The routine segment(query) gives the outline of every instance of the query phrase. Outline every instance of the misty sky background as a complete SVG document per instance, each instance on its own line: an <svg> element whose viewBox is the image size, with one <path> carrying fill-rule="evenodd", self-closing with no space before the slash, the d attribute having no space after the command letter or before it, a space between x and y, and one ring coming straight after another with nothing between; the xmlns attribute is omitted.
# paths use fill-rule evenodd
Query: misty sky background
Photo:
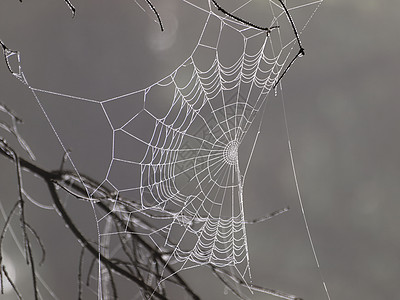
<svg viewBox="0 0 400 300"><path fill-rule="evenodd" d="M325 0L301 37L307 55L297 61L283 80L283 92L297 174L309 224L319 258L322 274L328 286L332 300L361 299L396 299L400 274L400 184L399 100L400 1ZM76 3L77 14L74 20L63 1L38 0L21 2L8 0L0 2L0 38L9 48L21 51L24 72L31 86L73 95L101 100L143 88L169 74L190 55L197 42L204 18L179 0L154 1L166 29L162 34L152 12L144 13L134 1L99 1L89 0ZM252 277L255 284L285 291L309 300L326 299L304 226L293 179L280 97L271 97L244 189L246 216L251 219L290 205L290 211L267 222L247 227ZM39 269L40 274L61 299L75 299L77 295L77 275L80 246L56 213L27 205L27 218L42 238L47 250L47 260ZM44 99L61 135L72 147L72 157L81 173L103 179L108 155L105 136L108 130L100 113L76 104L57 107ZM37 157L37 164L50 170L59 168L63 152L30 91L13 78L2 61L0 65L0 100L25 121L19 129ZM197 268L183 274L203 299L236 299L232 294L224 295L224 288L206 269ZM17 198L15 168L7 159L0 158L0 202L8 212ZM12 239L8 237L4 251L17 269L17 284L28 294L30 278L23 260ZM77 222L89 233L96 232L91 206L69 200L67 207ZM45 186L37 179L26 175L25 186L35 198L46 204L50 203ZM278 299L255 293L250 299ZM262 20L262 9L253 13L256 21ZM16 299L13 294L7 294L0 299ZM254 1L262 8L264 1ZM14 145L11 137L0 131ZM80 127L85 129L77 132L72 129ZM0 226L5 222L0 217Z"/></svg>

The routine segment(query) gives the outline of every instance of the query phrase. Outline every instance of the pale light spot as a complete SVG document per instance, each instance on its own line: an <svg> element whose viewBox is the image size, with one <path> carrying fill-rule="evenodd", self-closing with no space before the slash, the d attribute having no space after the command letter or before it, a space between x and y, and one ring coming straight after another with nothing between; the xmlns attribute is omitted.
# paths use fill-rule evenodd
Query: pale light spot
<svg viewBox="0 0 400 300"><path fill-rule="evenodd" d="M152 28L148 35L147 42L150 49L155 52L159 52L164 51L172 47L175 43L177 35L179 24L177 19L175 16L163 14L163 20L165 27L164 31L159 30L155 30Z"/></svg>

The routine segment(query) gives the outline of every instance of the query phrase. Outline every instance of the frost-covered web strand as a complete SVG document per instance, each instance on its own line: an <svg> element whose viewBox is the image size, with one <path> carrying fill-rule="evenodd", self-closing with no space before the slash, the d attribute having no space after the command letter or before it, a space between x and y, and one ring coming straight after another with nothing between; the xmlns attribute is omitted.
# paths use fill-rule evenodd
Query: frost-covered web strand
<svg viewBox="0 0 400 300"><path fill-rule="evenodd" d="M204 264L211 264L217 267L234 266L242 276L250 276L250 272L244 214L242 174L239 169L239 149L258 112L289 57L282 49L271 54L269 36L240 20L223 18L210 10L207 21L196 49L190 57L169 76L143 90L106 100L101 103L113 130L113 149L118 149L120 136L124 136L143 146L143 155L140 159L119 156L115 151L104 183L119 185L112 175L117 162L137 167L137 173L140 177L140 185L117 189L120 194L137 192L141 207L133 211L128 211L127 222L132 214L140 213L166 223L155 232L144 232L158 247L171 247L172 251L167 263L175 261L184 269ZM121 126L116 127L107 107L110 103L133 97L143 102L142 108ZM227 31L236 32L243 42L243 53L230 63L223 63L223 38ZM160 115L151 103L155 100L153 91L171 90L171 105ZM136 120L146 121L153 131L146 137L134 129ZM207 37L210 33L211 22L219 22L216 43L210 43ZM212 59L208 65L196 58L205 48ZM255 41L261 42L259 49L249 45ZM273 20L280 18L271 10ZM187 81L180 78L182 72L186 74ZM201 136L199 128L205 131L207 136ZM291 38L285 48L294 42Z"/></svg>
<svg viewBox="0 0 400 300"><path fill-rule="evenodd" d="M295 184L296 191L303 219L307 234L310 245L313 253L314 259L318 269L318 271L322 281L326 296L330 300L330 295L323 275L321 269L317 254L312 237L310 228L309 227L305 211L301 194L297 177L297 174L294 159L291 143L290 135L287 118L286 112L285 103L282 90L281 91L281 100L283 109L284 119L286 131L288 146L293 176Z"/></svg>
<svg viewBox="0 0 400 300"><path fill-rule="evenodd" d="M115 190L115 199L109 199L112 210L125 223L124 230L106 227L107 215L99 215L95 208L96 203L91 201L97 224L98 245L102 245L102 239L121 234L136 234L148 239L163 253L167 265L174 265L177 272L203 265L210 265L215 268L234 269L240 279L246 283L251 279L246 224L251 224L245 218L246 197L244 187L245 179L261 128L261 123L267 97L298 56L291 53L297 47L302 49L293 19L288 14L309 5L318 5L321 1L304 1L296 8L286 3L269 0L265 5L269 27L262 28L234 16L252 4L259 5L256 1L249 1L228 13L212 0L208 1L208 8L201 7L194 1L183 0L196 9L206 20L198 41L192 54L170 74L146 88L103 100L83 98L29 86L21 70L13 73L18 79L27 84L42 110L70 162L85 188L89 200L104 186ZM98 188L94 190L85 186L77 168L67 151L67 147L47 112L42 96L73 102L79 101L101 110L112 133L109 164L105 177ZM241 155L241 147L248 142L251 150L247 158ZM174 275L165 268L162 274L161 282ZM102 296L100 265L98 295ZM256 120L262 110L258 125ZM133 233L127 228L136 228Z"/></svg>

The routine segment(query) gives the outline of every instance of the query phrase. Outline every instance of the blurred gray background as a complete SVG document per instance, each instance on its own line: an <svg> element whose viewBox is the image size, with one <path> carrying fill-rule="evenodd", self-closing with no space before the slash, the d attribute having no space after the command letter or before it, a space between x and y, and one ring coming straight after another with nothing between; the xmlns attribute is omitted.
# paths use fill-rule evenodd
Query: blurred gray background
<svg viewBox="0 0 400 300"><path fill-rule="evenodd" d="M330 291L332 300L361 299L397 299L400 274L399 194L400 160L398 87L400 83L399 69L400 65L399 1L345 0L325 0L301 38L307 55L298 61L283 80L283 90L293 151L300 188L309 224L321 265L321 271ZM25 74L32 86L68 94L100 100L146 87L171 72L190 55L197 41L204 19L193 9L178 0L153 1L162 17L166 31L161 33L151 11L143 12L134 1L99 1L89 0L76 3L77 15L73 20L63 0L37 0L23 2L9 0L0 2L0 37L6 45L21 52ZM250 219L290 205L290 211L267 222L247 227L253 283L289 292L309 300L326 299L307 236L297 198L288 150L281 102L277 96L269 105L244 189L246 215ZM42 237L47 249L47 260L39 269L40 274L61 300L77 298L76 279L80 247L56 213L28 205L28 219ZM47 108L60 130L60 134L74 147L72 156L80 171L99 179L104 178L105 158L109 155L105 137L108 133L100 112L73 105ZM0 62L0 100L25 120L20 130L36 155L38 164L48 169L56 169L60 164L63 152L31 93L9 74L4 62ZM223 286L206 270L200 268L183 273L198 293L206 299L236 299L231 293L225 295ZM0 202L8 212L17 198L15 171L11 163L0 157ZM17 269L16 281L29 294L29 275L13 240L8 236L4 249L8 263ZM68 207L86 228L95 232L93 213L87 204L69 202ZM47 193L38 179L25 176L25 187L42 203L49 204ZM255 293L251 299L277 299ZM70 129L74 126L84 128L78 135ZM17 299L10 293L0 297L4 299ZM84 140L90 147L78 147ZM265 2L257 1L261 8ZM77 110L84 112L76 117Z"/></svg>

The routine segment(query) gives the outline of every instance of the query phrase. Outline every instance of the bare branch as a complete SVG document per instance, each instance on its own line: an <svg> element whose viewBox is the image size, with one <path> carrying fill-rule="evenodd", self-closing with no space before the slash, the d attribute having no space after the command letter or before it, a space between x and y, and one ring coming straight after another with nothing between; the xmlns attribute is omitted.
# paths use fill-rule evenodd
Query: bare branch
<svg viewBox="0 0 400 300"><path fill-rule="evenodd" d="M81 300L82 292L82 273L83 259L85 248L86 247L82 247L79 259L78 277L78 300Z"/></svg>
<svg viewBox="0 0 400 300"><path fill-rule="evenodd" d="M11 285L19 300L21 300L23 299L17 288L9 275L7 271L5 266L3 264L1 271L2 269L2 271L10 284ZM3 283L1 283L1 294L3 294Z"/></svg>
<svg viewBox="0 0 400 300"><path fill-rule="evenodd" d="M3 257L2 254L2 250L3 240L5 236L5 234L9 226L10 221L13 215L19 204L20 203L16 202L8 215L5 223L2 230L0 237L0 268L3 266L2 261ZM1 294L3 294L3 274L4 273L0 272L0 280Z"/></svg>
<svg viewBox="0 0 400 300"><path fill-rule="evenodd" d="M213 3L217 8L220 11L224 14L235 20L240 22L244 24L260 30L266 31L268 34L272 31L271 30L279 28L279 26L265 27L259 26L243 19L234 15L226 10L218 4L216 0L211 0Z"/></svg>
<svg viewBox="0 0 400 300"><path fill-rule="evenodd" d="M160 16L154 5L152 4L150 0L145 0L148 5L154 13L156 15L158 22L160 26L161 31L164 31L164 29L162 21Z"/></svg>

